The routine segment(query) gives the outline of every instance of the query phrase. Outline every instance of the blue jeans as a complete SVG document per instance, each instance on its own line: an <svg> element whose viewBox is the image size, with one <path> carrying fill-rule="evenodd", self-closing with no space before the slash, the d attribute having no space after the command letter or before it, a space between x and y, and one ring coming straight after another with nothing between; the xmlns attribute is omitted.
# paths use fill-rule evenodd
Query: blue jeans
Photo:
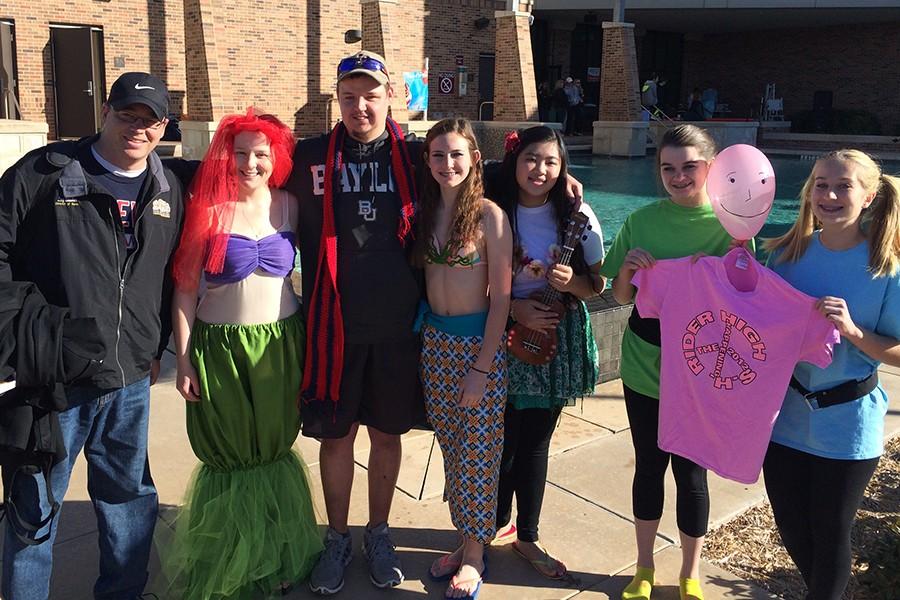
<svg viewBox="0 0 900 600"><path fill-rule="evenodd" d="M69 388L67 394L70 405L78 405L58 415L68 457L53 467L50 479L56 502L62 502L77 455L84 449L88 467L88 491L94 506L98 525L100 556L99 576L94 587L94 598L106 600L133 599L142 593L148 577L147 567L158 510L157 494L150 473L147 452L149 409L149 378L108 393L88 388ZM8 600L44 600L48 599L53 547L59 515L51 522L51 539L37 546L25 546L7 526L3 550L2 594ZM42 474L30 476L19 474L16 478L12 495L23 518L37 523L49 513Z"/></svg>

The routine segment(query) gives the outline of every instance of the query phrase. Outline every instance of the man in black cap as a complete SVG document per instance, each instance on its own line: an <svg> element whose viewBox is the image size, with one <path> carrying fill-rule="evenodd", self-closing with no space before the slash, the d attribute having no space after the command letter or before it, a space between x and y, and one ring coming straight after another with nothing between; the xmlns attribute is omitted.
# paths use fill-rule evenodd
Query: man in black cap
<svg viewBox="0 0 900 600"><path fill-rule="evenodd" d="M98 521L101 572L94 588L95 599L133 599L143 594L158 502L147 459L149 387L159 373L159 359L168 337L170 285L167 265L178 242L183 212L181 181L153 153L167 124L168 94L165 83L150 74L131 72L117 78L102 109L102 128L100 134L76 141L57 142L30 152L0 177L0 282L33 281L49 304L68 307L72 317L94 317L109 350L100 370L89 379L66 388L67 409L57 415L68 457L52 468L48 489L41 474L15 476L10 493L23 523L39 523L50 515L53 502L63 501L75 460L83 448L88 464L88 488ZM3 548L2 596L17 600L46 600L48 596L56 518L50 520L48 541L30 546L8 525ZM48 531L47 525L30 537L39 537Z"/></svg>

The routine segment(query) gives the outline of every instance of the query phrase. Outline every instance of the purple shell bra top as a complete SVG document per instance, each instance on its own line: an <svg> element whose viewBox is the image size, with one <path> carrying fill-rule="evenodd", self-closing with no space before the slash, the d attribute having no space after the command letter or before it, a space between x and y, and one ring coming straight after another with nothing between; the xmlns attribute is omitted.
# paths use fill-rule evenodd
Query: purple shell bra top
<svg viewBox="0 0 900 600"><path fill-rule="evenodd" d="M278 231L257 240L238 234L229 234L222 272L217 274L205 273L207 282L215 284L235 283L246 278L258 268L269 274L284 277L288 275L294 266L295 246L295 237L293 231Z"/></svg>

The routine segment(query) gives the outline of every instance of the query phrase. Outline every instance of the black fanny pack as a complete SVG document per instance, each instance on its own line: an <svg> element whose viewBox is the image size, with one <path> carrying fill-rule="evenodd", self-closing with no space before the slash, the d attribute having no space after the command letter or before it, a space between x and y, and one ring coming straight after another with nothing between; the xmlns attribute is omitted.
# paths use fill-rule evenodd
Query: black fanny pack
<svg viewBox="0 0 900 600"><path fill-rule="evenodd" d="M859 381L854 380L843 383L829 389L812 392L803 386L792 375L789 386L801 394L809 402L815 400L817 408L825 408L853 401L869 393L877 387L878 383L877 372L873 372L869 377Z"/></svg>
<svg viewBox="0 0 900 600"><path fill-rule="evenodd" d="M657 347L661 346L661 338L660 323L659 319L641 317L635 304L628 321L628 328L640 338L646 342Z"/></svg>

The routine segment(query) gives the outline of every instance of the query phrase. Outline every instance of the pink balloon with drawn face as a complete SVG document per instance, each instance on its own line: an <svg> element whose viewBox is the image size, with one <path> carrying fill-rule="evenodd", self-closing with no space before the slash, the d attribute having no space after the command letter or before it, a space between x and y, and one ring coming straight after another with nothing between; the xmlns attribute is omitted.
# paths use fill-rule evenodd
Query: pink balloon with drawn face
<svg viewBox="0 0 900 600"><path fill-rule="evenodd" d="M775 195L775 175L772 165L763 153L753 146L742 144L737 144L726 148L718 154L708 172L707 191L714 211L725 230L736 240L748 240L759 233L772 207Z"/></svg>

